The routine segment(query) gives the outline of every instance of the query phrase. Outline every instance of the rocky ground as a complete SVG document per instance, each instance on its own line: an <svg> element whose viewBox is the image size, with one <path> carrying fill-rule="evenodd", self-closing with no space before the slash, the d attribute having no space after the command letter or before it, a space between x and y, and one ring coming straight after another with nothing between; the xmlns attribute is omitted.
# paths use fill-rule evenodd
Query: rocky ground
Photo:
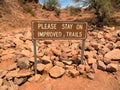
<svg viewBox="0 0 120 90"><path fill-rule="evenodd" d="M69 90L79 90L81 87L81 90L96 90L95 86L96 87L100 87L99 90L120 90L120 36L120 30L115 30L115 28L104 27L102 30L96 30L93 28L89 27L88 30L88 35L87 35L85 51L84 58L84 65L81 64L81 40L61 40L37 41L37 63L38 61L37 68L38 74L34 76L34 62L33 45L31 37L31 28L25 28L13 30L6 32L0 32L0 90L52 90L56 90L58 87L58 90L66 90L66 88ZM90 82L91 87L88 85L86 87L79 86L79 83L81 83L84 82L83 85L86 84L90 84L87 82ZM73 81L68 88L64 86L64 84L68 85L72 80L74 80ZM42 88L33 89L33 87L40 87ZM104 85L105 82L105 87L99 85ZM102 80L106 80L104 82L104 84ZM106 88L107 84L109 88ZM50 85L46 83L51 83ZM93 85L95 84L96 86Z"/></svg>

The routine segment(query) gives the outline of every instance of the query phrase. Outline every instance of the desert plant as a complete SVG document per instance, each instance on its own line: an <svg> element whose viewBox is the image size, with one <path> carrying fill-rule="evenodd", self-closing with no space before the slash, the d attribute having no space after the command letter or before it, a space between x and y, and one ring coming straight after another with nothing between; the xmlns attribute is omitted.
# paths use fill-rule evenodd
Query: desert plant
<svg viewBox="0 0 120 90"><path fill-rule="evenodd" d="M31 6L27 5L25 5L24 7L23 5L23 9L27 12L31 14L33 16L35 16L35 12L33 11Z"/></svg>
<svg viewBox="0 0 120 90"><path fill-rule="evenodd" d="M56 16L59 16L61 12L61 10L59 9L55 9L55 12Z"/></svg>
<svg viewBox="0 0 120 90"><path fill-rule="evenodd" d="M51 11L55 10L56 8L60 7L60 5L58 1L59 0L44 0L44 6L43 4L44 9Z"/></svg>
<svg viewBox="0 0 120 90"><path fill-rule="evenodd" d="M21 4L19 5L24 5L25 4L25 0L19 0L17 1Z"/></svg>
<svg viewBox="0 0 120 90"><path fill-rule="evenodd" d="M96 17L96 22L94 23L103 24L109 25L110 21L110 16L112 11L112 7L111 0L91 0L91 7L96 11L94 13Z"/></svg>
<svg viewBox="0 0 120 90"><path fill-rule="evenodd" d="M79 12L79 8L73 7L74 6L70 6L69 5L68 10L70 14L71 15L75 15Z"/></svg>

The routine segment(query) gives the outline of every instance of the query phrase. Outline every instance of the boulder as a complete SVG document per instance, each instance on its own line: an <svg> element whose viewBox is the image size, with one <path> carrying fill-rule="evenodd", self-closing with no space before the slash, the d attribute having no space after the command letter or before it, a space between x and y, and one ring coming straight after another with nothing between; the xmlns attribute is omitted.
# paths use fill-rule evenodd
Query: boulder
<svg viewBox="0 0 120 90"><path fill-rule="evenodd" d="M41 72L42 71L44 70L45 66L44 64L37 64L37 70Z"/></svg>
<svg viewBox="0 0 120 90"><path fill-rule="evenodd" d="M82 75L85 71L85 66L81 64L77 67L77 69Z"/></svg>
<svg viewBox="0 0 120 90"><path fill-rule="evenodd" d="M99 60L98 63L98 69L100 69L104 71L106 70L106 65L104 64L105 63Z"/></svg>
<svg viewBox="0 0 120 90"><path fill-rule="evenodd" d="M38 81L41 77L41 75L39 74L37 74L28 79L29 82L34 82Z"/></svg>
<svg viewBox="0 0 120 90"><path fill-rule="evenodd" d="M16 78L16 76L14 79L14 83L18 85L19 85L27 81L27 77Z"/></svg>
<svg viewBox="0 0 120 90"><path fill-rule="evenodd" d="M92 58L89 58L88 60L88 64L91 64L96 63L96 59Z"/></svg>
<svg viewBox="0 0 120 90"><path fill-rule="evenodd" d="M62 67L55 66L49 71L51 72L49 72L51 77L56 78L60 77L60 76L64 75L65 71Z"/></svg>
<svg viewBox="0 0 120 90"><path fill-rule="evenodd" d="M54 61L54 64L55 66L64 67L64 66L63 62L58 61Z"/></svg>
<svg viewBox="0 0 120 90"><path fill-rule="evenodd" d="M87 73L87 77L92 80L94 79L94 74L92 73Z"/></svg>
<svg viewBox="0 0 120 90"><path fill-rule="evenodd" d="M60 56L61 54L61 50L60 50L53 48L52 47L52 52L56 55Z"/></svg>
<svg viewBox="0 0 120 90"><path fill-rule="evenodd" d="M46 64L51 62L50 56L48 56L44 55L41 59L43 62L44 63Z"/></svg>
<svg viewBox="0 0 120 90"><path fill-rule="evenodd" d="M79 71L78 71L75 69L70 69L69 72L74 78L75 76L79 75Z"/></svg>
<svg viewBox="0 0 120 90"><path fill-rule="evenodd" d="M72 61L70 60L62 60L63 63L67 65L71 65L72 63Z"/></svg>
<svg viewBox="0 0 120 90"><path fill-rule="evenodd" d="M106 71L112 72L116 72L118 69L118 65L116 64L108 64L106 69L108 70Z"/></svg>
<svg viewBox="0 0 120 90"><path fill-rule="evenodd" d="M21 69L29 68L30 66L30 62L27 57L21 57L23 58L19 58L17 61L17 66Z"/></svg>
<svg viewBox="0 0 120 90"><path fill-rule="evenodd" d="M103 57L108 58L112 60L120 60L120 49L115 49L111 51L104 55L106 56Z"/></svg>

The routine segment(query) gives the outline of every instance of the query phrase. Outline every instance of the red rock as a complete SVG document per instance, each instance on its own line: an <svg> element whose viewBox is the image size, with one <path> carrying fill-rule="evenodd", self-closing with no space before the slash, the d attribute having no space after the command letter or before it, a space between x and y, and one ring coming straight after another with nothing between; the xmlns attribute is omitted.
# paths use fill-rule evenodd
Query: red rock
<svg viewBox="0 0 120 90"><path fill-rule="evenodd" d="M77 55L79 53L77 52L79 51L75 50L71 52L72 56Z"/></svg>
<svg viewBox="0 0 120 90"><path fill-rule="evenodd" d="M39 74L37 74L28 79L29 82L34 82L38 81L41 77L41 75Z"/></svg>
<svg viewBox="0 0 120 90"><path fill-rule="evenodd" d="M108 58L112 60L120 60L120 50L119 49L115 49L111 51L106 54L105 53L105 58Z"/></svg>
<svg viewBox="0 0 120 90"><path fill-rule="evenodd" d="M14 83L18 85L19 85L26 82L27 81L27 77L24 77L20 78L14 78Z"/></svg>
<svg viewBox="0 0 120 90"><path fill-rule="evenodd" d="M33 71L27 69L25 70L21 70L16 73L18 74L14 76L16 77L24 77L28 76L33 75Z"/></svg>
<svg viewBox="0 0 120 90"><path fill-rule="evenodd" d="M107 67L107 71L112 72L116 72L118 69L118 65L116 64L108 64Z"/></svg>
<svg viewBox="0 0 120 90"><path fill-rule="evenodd" d="M94 74L97 70L97 63L93 63L92 65L92 69L94 72Z"/></svg>
<svg viewBox="0 0 120 90"><path fill-rule="evenodd" d="M82 75L85 71L85 66L83 65L79 65L77 68L77 69Z"/></svg>
<svg viewBox="0 0 120 90"><path fill-rule="evenodd" d="M110 64L111 63L111 59L109 58L104 57L103 61L104 61L105 64Z"/></svg>
<svg viewBox="0 0 120 90"><path fill-rule="evenodd" d="M98 63L98 69L104 70L105 72L106 68L106 65L104 64L105 63L99 60Z"/></svg>
<svg viewBox="0 0 120 90"><path fill-rule="evenodd" d="M64 67L64 66L63 62L58 61L54 61L54 64L55 66Z"/></svg>
<svg viewBox="0 0 120 90"><path fill-rule="evenodd" d="M50 63L51 61L50 56L45 56L45 55L40 59L46 63Z"/></svg>
<svg viewBox="0 0 120 90"><path fill-rule="evenodd" d="M48 72L50 71L51 68L52 70L53 64L51 63L49 63L45 65L45 69L44 70Z"/></svg>
<svg viewBox="0 0 120 90"><path fill-rule="evenodd" d="M23 58L19 58L17 61L17 66L21 69L29 68L30 67L30 63L27 57L21 57Z"/></svg>
<svg viewBox="0 0 120 90"><path fill-rule="evenodd" d="M62 67L55 66L49 71L51 72L49 72L51 77L57 78L63 75L64 75L65 71Z"/></svg>
<svg viewBox="0 0 120 90"><path fill-rule="evenodd" d="M84 52L85 57L90 58L92 58L96 56L96 51L85 51L85 54Z"/></svg>
<svg viewBox="0 0 120 90"><path fill-rule="evenodd" d="M63 63L67 65L71 65L72 63L72 61L70 60L62 60Z"/></svg>
<svg viewBox="0 0 120 90"><path fill-rule="evenodd" d="M32 54L29 50L22 50L21 53L22 54L28 57L34 56Z"/></svg>
<svg viewBox="0 0 120 90"><path fill-rule="evenodd" d="M87 73L90 72L91 67L89 65L85 65L85 70Z"/></svg>
<svg viewBox="0 0 120 90"><path fill-rule="evenodd" d="M60 54L61 56L61 50L55 49L56 48L52 49L52 50L54 54L59 56Z"/></svg>
<svg viewBox="0 0 120 90"><path fill-rule="evenodd" d="M45 66L44 64L37 64L37 70L41 72L42 71L44 70Z"/></svg>
<svg viewBox="0 0 120 90"><path fill-rule="evenodd" d="M89 58L88 60L88 64L91 64L96 63L96 59L92 58Z"/></svg>
<svg viewBox="0 0 120 90"><path fill-rule="evenodd" d="M94 79L94 74L92 73L87 73L87 77L92 80Z"/></svg>
<svg viewBox="0 0 120 90"><path fill-rule="evenodd" d="M79 75L79 71L78 71L75 69L70 69L69 72L74 78L75 76Z"/></svg>
<svg viewBox="0 0 120 90"><path fill-rule="evenodd" d="M23 43L23 41L18 38L14 38L14 43L18 46L22 45Z"/></svg>

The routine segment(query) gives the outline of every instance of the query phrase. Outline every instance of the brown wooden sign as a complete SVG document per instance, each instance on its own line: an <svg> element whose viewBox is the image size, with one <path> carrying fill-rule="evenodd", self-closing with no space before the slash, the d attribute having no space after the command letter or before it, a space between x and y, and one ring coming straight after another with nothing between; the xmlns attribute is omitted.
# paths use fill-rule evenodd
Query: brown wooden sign
<svg viewBox="0 0 120 90"><path fill-rule="evenodd" d="M87 32L86 31L87 27L87 23L85 22L74 22L66 21L68 22L60 21L32 21L32 38L35 39L47 39L51 40L56 39L85 39L87 35L86 36Z"/></svg>

